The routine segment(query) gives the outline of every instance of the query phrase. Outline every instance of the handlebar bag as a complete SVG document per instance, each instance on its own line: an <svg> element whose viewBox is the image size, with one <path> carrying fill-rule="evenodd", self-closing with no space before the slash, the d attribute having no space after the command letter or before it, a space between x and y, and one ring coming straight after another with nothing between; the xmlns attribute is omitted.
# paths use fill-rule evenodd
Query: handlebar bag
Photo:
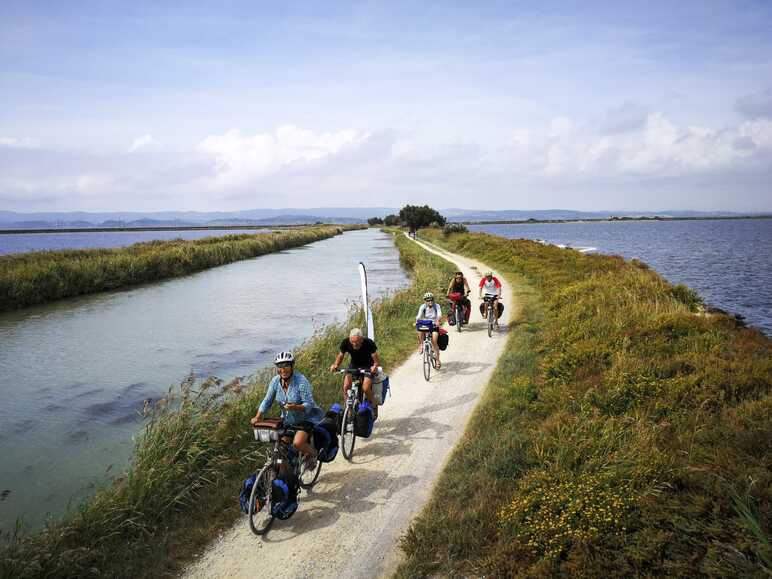
<svg viewBox="0 0 772 579"><path fill-rule="evenodd" d="M434 327L434 321L425 319L421 319L416 321L416 330L421 331L433 331Z"/></svg>

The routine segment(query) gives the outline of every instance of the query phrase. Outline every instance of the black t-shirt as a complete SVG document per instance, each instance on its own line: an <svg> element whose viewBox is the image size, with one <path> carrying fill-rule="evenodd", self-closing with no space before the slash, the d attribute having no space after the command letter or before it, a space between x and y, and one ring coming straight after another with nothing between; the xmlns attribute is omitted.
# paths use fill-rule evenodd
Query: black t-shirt
<svg viewBox="0 0 772 579"><path fill-rule="evenodd" d="M351 357L350 367L361 368L368 368L372 367L374 361L372 355L377 351L377 347L374 341L368 338L364 338L361 347L357 350L353 348L349 339L347 338L341 342L340 347L341 353L348 353Z"/></svg>
<svg viewBox="0 0 772 579"><path fill-rule="evenodd" d="M464 294L465 290L464 279L458 282L456 282L454 277L452 288L451 286L451 293L455 292Z"/></svg>

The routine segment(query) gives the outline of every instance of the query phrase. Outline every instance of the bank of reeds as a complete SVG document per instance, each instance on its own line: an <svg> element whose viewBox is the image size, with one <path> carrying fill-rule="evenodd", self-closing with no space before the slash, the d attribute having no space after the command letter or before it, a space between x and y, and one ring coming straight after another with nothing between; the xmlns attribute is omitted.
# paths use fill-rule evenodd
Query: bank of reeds
<svg viewBox="0 0 772 579"><path fill-rule="evenodd" d="M320 226L294 229L272 233L256 234L237 234L191 240L178 239L165 241L160 240L138 243L125 248L45 251L0 256L0 311L11 310L73 296L101 292L184 275L236 261L295 247L337 235L356 226Z"/></svg>
<svg viewBox="0 0 772 579"><path fill-rule="evenodd" d="M647 576L768 577L772 574L770 535L772 524L772 345L767 337L723 314L706 314L694 292L682 286L672 286L642 263L482 234L451 235L423 232L423 236L449 249L483 261L504 274L517 290L518 318L511 329L506 351L460 445L453 455L430 502L403 541L407 561L399 568L398 577L459 576L514 577L558 576L611 577Z"/></svg>
<svg viewBox="0 0 772 579"><path fill-rule="evenodd" d="M273 370L269 368L244 381L238 380L225 385L213 379L202 384L187 380L153 409L127 472L80 506L67 520L50 522L41 534L8 536L0 549L0 575L3 579L109 577L135 578L173 576L222 530L239 518L237 498L241 482L263 457L263 450L254 443L248 421L254 414ZM379 351L387 371L408 357L415 345L415 333L411 325L424 291L442 289L454 268L448 262L428 254L400 235L396 238L403 264L411 272L412 286L374 304L373 312ZM297 369L311 380L317 402L326 407L340 398L340 376L327 372L349 327L361 325L362 313L355 309L346 323L324 329L297 350ZM358 284L358 273L351 269L352 283ZM402 385L392 384L396 393Z"/></svg>

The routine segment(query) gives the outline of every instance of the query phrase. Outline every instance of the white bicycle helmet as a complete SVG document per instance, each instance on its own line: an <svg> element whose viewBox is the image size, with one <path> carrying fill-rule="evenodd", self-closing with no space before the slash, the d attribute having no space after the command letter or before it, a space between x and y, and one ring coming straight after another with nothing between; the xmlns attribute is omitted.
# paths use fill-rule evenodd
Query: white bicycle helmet
<svg viewBox="0 0 772 579"><path fill-rule="evenodd" d="M423 297L424 300L434 299L434 294L431 292L426 292Z"/></svg>
<svg viewBox="0 0 772 579"><path fill-rule="evenodd" d="M288 362L294 364L295 359L292 353L288 351L283 351L275 356L274 364L278 365L279 363Z"/></svg>

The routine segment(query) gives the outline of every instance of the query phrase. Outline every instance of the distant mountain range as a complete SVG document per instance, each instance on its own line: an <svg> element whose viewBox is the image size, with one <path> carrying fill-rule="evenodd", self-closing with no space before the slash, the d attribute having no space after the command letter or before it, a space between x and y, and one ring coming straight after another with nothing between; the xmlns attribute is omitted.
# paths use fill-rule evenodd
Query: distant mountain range
<svg viewBox="0 0 772 579"><path fill-rule="evenodd" d="M261 209L227 212L198 212L176 211L152 212L56 212L20 213L9 211L0 211L0 228L9 229L87 228L94 227L136 228L169 227L215 227L305 224L318 222L343 224L364 222L371 217L382 217L398 213L400 209L387 207L355 208L335 208L283 209ZM438 210L450 221L478 222L483 221L569 220L604 219L615 217L728 217L754 214L743 214L730 212L684 211L602 211L590 212L558 209L548 210L513 210L485 211L450 208Z"/></svg>

